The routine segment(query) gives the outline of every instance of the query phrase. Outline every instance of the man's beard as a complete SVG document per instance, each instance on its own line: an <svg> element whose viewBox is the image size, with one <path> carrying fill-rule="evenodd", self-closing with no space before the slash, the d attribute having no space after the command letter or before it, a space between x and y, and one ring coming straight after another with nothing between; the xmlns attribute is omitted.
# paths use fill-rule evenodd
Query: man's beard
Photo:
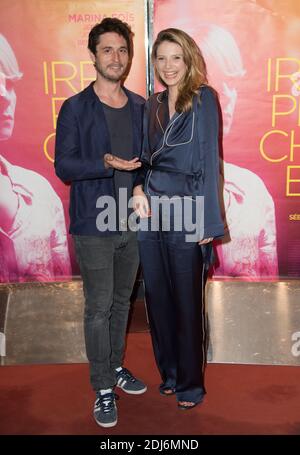
<svg viewBox="0 0 300 455"><path fill-rule="evenodd" d="M119 75L114 76L109 74L100 67L96 61L94 64L95 70L105 79L112 82L118 82L122 80L124 76L125 71L124 71Z"/></svg>

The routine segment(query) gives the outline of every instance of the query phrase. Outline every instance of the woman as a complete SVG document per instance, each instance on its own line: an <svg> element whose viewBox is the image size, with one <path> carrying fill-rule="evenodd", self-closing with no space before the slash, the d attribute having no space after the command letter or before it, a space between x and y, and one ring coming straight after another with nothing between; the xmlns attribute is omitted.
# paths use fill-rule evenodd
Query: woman
<svg viewBox="0 0 300 455"><path fill-rule="evenodd" d="M200 50L192 38L181 30L170 28L160 32L153 46L152 59L156 76L166 90L150 97L146 104L144 120L144 140L142 158L143 166L135 182L134 195L134 209L141 219L139 238L140 253L145 285L145 291L155 358L163 381L160 387L160 393L166 396L176 394L179 409L191 409L203 400L205 390L203 377L206 353L206 338L204 292L207 270L212 258L212 239L223 235L223 225L218 197L219 160L218 153L218 104L213 90L207 86L206 66Z"/></svg>

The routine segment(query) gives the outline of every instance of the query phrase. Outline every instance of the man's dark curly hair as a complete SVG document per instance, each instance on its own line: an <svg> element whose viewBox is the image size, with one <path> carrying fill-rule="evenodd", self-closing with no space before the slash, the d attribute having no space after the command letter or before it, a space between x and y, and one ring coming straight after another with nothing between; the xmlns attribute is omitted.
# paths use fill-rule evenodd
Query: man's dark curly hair
<svg viewBox="0 0 300 455"><path fill-rule="evenodd" d="M99 41L101 35L108 32L113 32L118 34L123 37L126 41L128 50L129 57L131 58L133 54L133 45L132 41L133 33L131 30L130 26L126 23L116 18L112 18L108 17L103 19L100 23L95 25L91 30L89 34L88 43L88 49L96 56L96 48Z"/></svg>

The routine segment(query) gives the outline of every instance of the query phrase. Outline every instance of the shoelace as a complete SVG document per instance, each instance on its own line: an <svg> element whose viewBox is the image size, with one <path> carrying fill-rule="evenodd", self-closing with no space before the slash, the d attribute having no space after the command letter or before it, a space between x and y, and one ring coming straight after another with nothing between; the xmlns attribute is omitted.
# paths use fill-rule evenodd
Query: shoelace
<svg viewBox="0 0 300 455"><path fill-rule="evenodd" d="M136 382L136 379L131 373L128 369L124 368L120 371L119 376L119 377L123 379L128 380L131 382Z"/></svg>
<svg viewBox="0 0 300 455"><path fill-rule="evenodd" d="M107 413L113 410L115 403L113 402L119 398L117 394L113 393L106 393L108 394L101 395L99 394L96 401L95 406L96 411L100 408L104 411L102 412Z"/></svg>

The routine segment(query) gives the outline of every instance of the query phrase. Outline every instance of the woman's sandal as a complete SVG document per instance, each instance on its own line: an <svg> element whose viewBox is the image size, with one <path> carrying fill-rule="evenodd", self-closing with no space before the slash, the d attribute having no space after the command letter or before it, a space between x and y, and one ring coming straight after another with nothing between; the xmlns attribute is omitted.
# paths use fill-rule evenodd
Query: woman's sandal
<svg viewBox="0 0 300 455"><path fill-rule="evenodd" d="M193 408L199 404L200 403L196 402L198 403L192 402L179 401L178 404L177 403L179 409L184 410L188 410ZM191 403L189 404L184 404L186 403Z"/></svg>
<svg viewBox="0 0 300 455"><path fill-rule="evenodd" d="M164 396L170 396L175 394L175 389L169 388L167 389L160 389L160 394Z"/></svg>

